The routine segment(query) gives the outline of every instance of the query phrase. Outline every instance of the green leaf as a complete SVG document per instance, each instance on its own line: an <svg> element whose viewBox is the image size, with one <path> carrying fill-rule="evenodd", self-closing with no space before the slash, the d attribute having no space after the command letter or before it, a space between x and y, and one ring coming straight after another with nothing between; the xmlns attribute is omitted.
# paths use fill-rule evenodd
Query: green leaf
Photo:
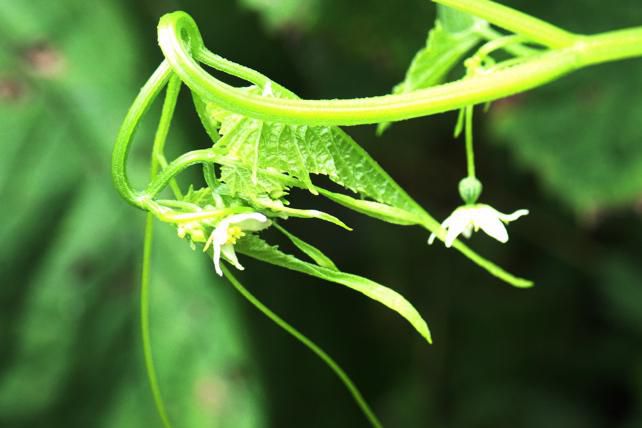
<svg viewBox="0 0 642 428"><path fill-rule="evenodd" d="M153 425L156 417L144 370L137 321L137 284L143 218L115 193L109 177L110 158L116 131L146 72L153 67L139 48L138 18L124 2L102 2L90 5L79 0L35 1L0 3L0 164L0 190L3 208L0 224L0 308L0 426L95 426L104 428ZM164 295L155 301L153 326L165 389L180 412L177 426L201 426L214 420L222 426L255 427L265 423L256 375L239 381L237 375L251 358L243 326L232 296L225 296L224 288L207 285L213 276L209 263L178 241L172 228L165 228L171 239L159 239L157 269L166 280L153 283ZM134 147L128 167L134 178L148 178L148 158ZM153 117L138 130L140 144L153 138ZM179 125L172 128L173 143L182 151L188 146ZM207 301L208 313L194 316L193 309ZM225 391L227 399L212 404L209 398ZM16 94L5 98L5 84ZM187 335L184 328L191 315ZM192 263L202 263L198 271ZM186 336L195 342L186 344Z"/></svg>
<svg viewBox="0 0 642 428"><path fill-rule="evenodd" d="M490 113L491 130L495 141L505 146L520 167L535 174L545 191L580 215L594 215L597 211L634 205L639 200L642 187L642 127L639 122L642 115L642 98L631 95L632 88L642 87L642 65L639 60L623 64L610 64L588 70L537 90L496 104Z"/></svg>
<svg viewBox="0 0 642 428"><path fill-rule="evenodd" d="M241 195L251 200L266 195L274 198L278 198L284 196L289 192L289 188L283 180L268 177L264 174L257 175L256 180L252 176L252 172L244 168L227 166L223 166L221 169L220 179L227 185L227 190L233 195Z"/></svg>
<svg viewBox="0 0 642 428"><path fill-rule="evenodd" d="M418 206L380 166L347 134L338 127L291 125L263 121L228 112L211 103L207 103L204 127L209 130L220 126L221 138L213 144L216 151L238 163L245 169L251 171L249 175L238 168L227 166L221 177L237 194L251 199L262 193L274 192L278 186L285 191L286 186L276 180L265 182L260 171L265 171L284 174L299 181L299 185L316 194L317 190L311 179L312 174L326 175L334 182L357 193L379 202L413 211L421 210ZM272 92L263 95L290 98L295 96L273 84ZM258 92L258 88L252 88L252 92Z"/></svg>
<svg viewBox="0 0 642 428"><path fill-rule="evenodd" d="M418 225L422 224L422 220L416 215L405 210L388 205L376 202L360 199L356 199L346 195L321 189L319 189L320 193L324 196L339 204L358 212L380 220L394 224L403 225Z"/></svg>
<svg viewBox="0 0 642 428"><path fill-rule="evenodd" d="M487 25L486 22L449 8L439 7L438 12L438 18L435 22L434 28L429 31L426 46L416 53L406 73L404 80L393 88L392 94L408 93L436 85L444 81L448 74L481 39L478 32L479 27ZM390 122L378 124L377 132L380 136L389 126Z"/></svg>
<svg viewBox="0 0 642 428"><path fill-rule="evenodd" d="M73 200L68 202L70 206L49 245L50 253L43 255L43 261L31 267L31 278L18 281L19 276L13 272L3 270L3 277L10 280L3 285L24 289L20 312L14 313L11 322L15 329L10 341L12 352L8 371L0 379L0 418L23 418L42 411L55 404L73 370L75 343L82 334L81 324L87 315L87 310L94 307L102 300L104 305L109 305L109 298L103 291L115 269L126 260L124 251L117 251L119 242L109 239L118 231L123 209L111 211L113 215L96 225L95 219L112 206L103 186L95 180L85 183L85 189ZM115 314L100 325L117 329L123 319L122 314ZM85 269L96 269L97 273L89 278L80 273ZM114 254L105 260L104 252ZM8 344L6 336L2 342ZM86 238L90 233L93 239Z"/></svg>
<svg viewBox="0 0 642 428"><path fill-rule="evenodd" d="M229 163L222 169L221 179L234 191L234 195L251 202L271 194L284 194L292 187L308 188L313 193L323 192L327 196L331 194L314 186L311 181L310 174L324 174L336 183L359 194L365 199L371 199L376 203L362 202L347 196L334 196L335 201L365 214L396 224L419 224L442 239L444 235L437 221L411 198L356 142L338 127L291 125L266 122L229 112L210 102L204 105L195 97L196 107L205 128L210 136L218 128L222 138L214 140L214 150ZM454 247L472 261L499 278L513 285L522 286L531 282L513 276L477 254L458 240ZM255 86L244 90L269 96L292 98L296 96L278 84L270 84L262 92Z"/></svg>
<svg viewBox="0 0 642 428"><path fill-rule="evenodd" d="M642 269L640 269L638 257L633 254L627 254L618 249L612 249L598 264L599 282L598 295L605 313L618 324L637 330L638 334L642 334L642 313L640 309L640 301L642 301L642 287L640 287L640 279L642 275Z"/></svg>
<svg viewBox="0 0 642 428"><path fill-rule="evenodd" d="M4 209L0 223L0 275L3 287L0 291L0 342L0 426L51 426L52 417L68 414L56 421L65 426L79 405L65 409L76 389L92 386L108 389L115 383L108 379L96 380L91 374L99 369L112 374L123 360L102 358L118 340L127 321L126 282L120 276L131 269L131 239L137 236L135 227L122 220L126 208L115 194L107 177L114 130L136 86L136 77L131 28L123 24L123 9L116 3L101 3L79 13L80 1L65 1L64 5L35 0L28 2L0 2L0 85L12 86L13 96L0 95L0 191ZM81 408L99 411L100 401L87 397ZM118 47L119 55L105 56L95 49L99 44L110 50ZM102 308L114 309L107 315Z"/></svg>
<svg viewBox="0 0 642 428"><path fill-rule="evenodd" d="M579 215L591 217L603 210L627 208L639 201L642 184L642 98L639 90L642 86L642 61L635 59L586 69L536 90L495 103L489 114L492 139L510 152L517 166L533 174L546 193ZM620 0L615 7L596 13L604 3L595 0L588 2L580 9L557 4L553 7L548 3L517 0L514 6L530 10L536 15L549 16L559 25L582 34L640 25L640 2L636 0Z"/></svg>
<svg viewBox="0 0 642 428"><path fill-rule="evenodd" d="M437 6L437 16L439 21L443 26L444 31L453 34L470 32L477 23L483 22L471 15L462 12L456 9L439 4Z"/></svg>
<svg viewBox="0 0 642 428"><path fill-rule="evenodd" d="M297 237L292 234L276 223L274 223L274 227L282 233L298 248L312 259L316 263L320 266L335 270L339 270L336 266L333 261L318 249Z"/></svg>
<svg viewBox="0 0 642 428"><path fill-rule="evenodd" d="M431 336L427 324L413 306L401 295L396 291L365 278L303 261L291 255L282 252L275 246L271 246L255 235L249 235L240 240L235 247L238 252L269 263L316 277L325 280L346 286L365 295L370 298L388 307L402 316L431 344Z"/></svg>
<svg viewBox="0 0 642 428"><path fill-rule="evenodd" d="M191 184L187 192L183 197L181 201L194 204L202 207L214 203L212 195L212 191L209 187L205 187L195 190Z"/></svg>
<svg viewBox="0 0 642 428"><path fill-rule="evenodd" d="M240 3L248 8L259 12L265 23L270 29L279 29L288 26L293 26L297 28L310 26L316 19L322 4L321 0L272 0L268 1L262 0L241 0Z"/></svg>

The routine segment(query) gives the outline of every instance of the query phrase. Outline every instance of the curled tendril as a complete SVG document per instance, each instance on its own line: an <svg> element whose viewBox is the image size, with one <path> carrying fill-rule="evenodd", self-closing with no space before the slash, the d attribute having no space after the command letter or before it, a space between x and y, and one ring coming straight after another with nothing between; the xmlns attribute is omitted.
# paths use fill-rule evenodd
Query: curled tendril
<svg viewBox="0 0 642 428"><path fill-rule="evenodd" d="M146 193L137 191L133 189L128 178L126 167L128 157L133 137L143 116L167 83L171 74L171 69L167 61L163 61L155 71L143 87L128 111L119 131L114 147L112 155L112 178L115 186L123 198L133 205L145 209L145 200L150 199Z"/></svg>

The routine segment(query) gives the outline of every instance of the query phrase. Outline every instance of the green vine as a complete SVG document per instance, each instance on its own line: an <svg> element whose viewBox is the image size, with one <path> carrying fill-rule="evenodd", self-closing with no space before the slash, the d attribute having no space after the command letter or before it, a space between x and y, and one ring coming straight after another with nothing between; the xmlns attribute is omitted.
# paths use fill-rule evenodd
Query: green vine
<svg viewBox="0 0 642 428"><path fill-rule="evenodd" d="M502 243L509 239L504 225L528 213L525 209L506 215L485 204L476 203L483 189L475 165L473 145L473 107L535 88L569 73L596 64L642 56L642 27L591 35L577 35L526 14L487 0L436 0L441 12L425 48L417 54L404 80L390 95L344 100L304 100L262 74L214 54L205 47L197 25L186 12L171 12L160 19L157 38L165 59L142 88L125 117L114 147L112 166L113 183L126 201L148 213L141 295L141 315L144 351L151 389L165 427L170 426L153 363L149 325L149 280L153 217L175 226L179 237L211 253L216 272L225 276L246 299L323 359L341 379L373 426L382 426L350 380L328 355L257 301L221 262L226 261L243 271L236 252L353 289L399 313L428 343L432 341L428 326L417 310L401 294L372 280L341 271L325 253L286 230L286 219L293 217L322 220L352 230L337 217L321 211L290 206L288 195L294 191L308 191L314 198L323 197L365 215L396 225L418 226L430 232L429 244L438 238L496 277L516 287L530 287L533 282L513 275L473 251L458 238L480 229ZM464 133L467 175L458 185L463 202L444 222L440 223L403 190L354 140L337 126L377 124L381 133L389 123L459 109L460 115L455 134ZM189 151L168 162L163 151L182 84L190 90L197 113L213 144L209 148ZM153 147L150 180L144 190L133 189L127 176L127 159L138 124L163 89L166 95ZM263 241L258 233L273 226L310 260L301 259ZM176 176L195 164L202 166L204 186L181 189ZM208 74L202 64L250 83L250 87L233 87ZM319 186L315 177L324 175L347 191L339 194ZM460 61L468 72L459 80L443 83L449 71ZM469 25L455 29L449 22L452 16ZM475 45L479 47L468 59L464 58ZM172 197L162 196L168 187Z"/></svg>

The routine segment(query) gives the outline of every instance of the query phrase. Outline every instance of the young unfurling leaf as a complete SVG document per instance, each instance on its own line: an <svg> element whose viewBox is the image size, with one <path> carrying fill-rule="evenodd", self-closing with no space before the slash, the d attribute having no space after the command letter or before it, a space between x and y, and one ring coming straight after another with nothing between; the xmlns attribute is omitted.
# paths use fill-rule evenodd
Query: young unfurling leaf
<svg viewBox="0 0 642 428"><path fill-rule="evenodd" d="M485 21L446 7L439 6L439 15L434 27L429 32L425 47L417 52L411 62L403 81L394 87L392 93L397 94L405 93L437 85L445 79L447 75L481 39L478 29L487 25ZM382 134L390 125L389 121L378 125L377 134Z"/></svg>

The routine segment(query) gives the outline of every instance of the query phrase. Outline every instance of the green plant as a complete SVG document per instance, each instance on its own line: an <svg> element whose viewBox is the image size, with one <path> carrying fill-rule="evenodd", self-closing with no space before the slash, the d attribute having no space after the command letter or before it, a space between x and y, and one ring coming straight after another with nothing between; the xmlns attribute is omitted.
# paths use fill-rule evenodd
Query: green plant
<svg viewBox="0 0 642 428"><path fill-rule="evenodd" d="M426 323L413 306L398 293L369 279L343 272L318 249L288 232L282 223L290 217L324 220L350 230L341 220L322 211L289 207L288 194L296 189L327 198L354 211L394 224L420 226L431 233L430 240L440 239L501 280L518 287L531 287L531 281L516 277L474 252L456 237L480 228L503 243L509 238L503 224L527 213L524 209L507 216L486 205L477 203L482 187L475 170L472 123L473 107L537 87L583 67L642 55L642 27L589 36L573 34L525 14L486 0L435 0L440 6L438 19L425 48L416 55L403 82L394 88L392 95L352 100L303 100L264 75L220 57L205 48L195 22L183 11L165 15L159 23L158 37L165 59L141 90L124 121L114 149L112 171L116 188L129 203L148 212L145 266L143 270L142 321L146 361L155 398L165 425L170 425L155 378L147 320L152 222L154 217L176 226L178 235L206 251L211 248L216 271L227 278L252 303L322 357L344 381L374 426L381 425L348 378L328 356L257 301L220 262L222 258L242 270L235 252L354 289L400 313L429 343L432 339ZM378 132L383 132L392 122L461 108L455 135L464 132L468 175L460 182L459 191L465 205L456 209L442 225L406 193L368 154L337 126L379 123ZM169 163L164 156L164 146L182 83L190 89L198 115L213 144L211 148L189 151ZM127 156L135 130L146 111L166 86L166 96L152 151L151 180L144 191L132 189L126 173ZM311 260L306 261L279 250L254 233L272 226ZM175 177L192 165L202 165L204 187L191 186L184 192ZM213 78L198 62L251 83L250 87L238 89ZM462 79L441 85L449 73L476 45L480 48L465 60L466 74ZM326 189L312 179L320 174L359 197ZM168 186L174 198L159 197ZM492 28L492 24L510 33L505 34Z"/></svg>

